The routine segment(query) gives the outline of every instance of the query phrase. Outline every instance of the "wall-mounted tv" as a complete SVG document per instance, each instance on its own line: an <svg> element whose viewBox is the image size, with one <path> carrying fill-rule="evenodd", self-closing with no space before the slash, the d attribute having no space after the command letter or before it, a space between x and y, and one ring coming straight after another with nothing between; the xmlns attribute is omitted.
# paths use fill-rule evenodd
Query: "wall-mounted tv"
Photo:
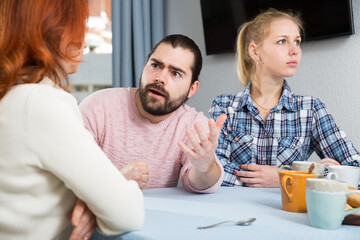
<svg viewBox="0 0 360 240"><path fill-rule="evenodd" d="M271 7L280 10L291 10L296 13L299 13L303 21L305 30L305 36L304 41L323 39L332 37L350 35L354 33L351 0L200 0L206 50L207 55L229 52L234 52L237 33L241 24L252 19L261 12Z"/></svg>

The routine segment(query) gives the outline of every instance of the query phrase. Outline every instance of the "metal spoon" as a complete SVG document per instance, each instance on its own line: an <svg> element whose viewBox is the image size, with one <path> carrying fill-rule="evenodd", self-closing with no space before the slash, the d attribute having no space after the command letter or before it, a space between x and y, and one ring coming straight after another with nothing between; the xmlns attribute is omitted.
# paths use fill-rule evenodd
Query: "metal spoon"
<svg viewBox="0 0 360 240"><path fill-rule="evenodd" d="M250 224L256 220L256 218L248 218L250 219L241 220L236 222L234 221L225 221L217 223L212 225L200 227L196 227L199 229L206 229L214 227L221 224L231 222L236 224L237 225L241 226L245 226Z"/></svg>

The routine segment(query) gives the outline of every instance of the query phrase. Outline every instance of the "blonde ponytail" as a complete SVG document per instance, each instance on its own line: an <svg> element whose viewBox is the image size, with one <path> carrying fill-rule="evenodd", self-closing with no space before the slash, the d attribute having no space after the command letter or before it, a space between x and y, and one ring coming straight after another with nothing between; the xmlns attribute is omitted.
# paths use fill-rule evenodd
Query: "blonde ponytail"
<svg viewBox="0 0 360 240"><path fill-rule="evenodd" d="M255 71L255 67L253 62L249 54L248 49L249 43L246 42L246 38L249 27L252 23L253 22L247 22L241 26L240 31L238 35L237 42L237 52L236 57L237 61L237 74L240 81L245 87L249 82L251 78L252 73Z"/></svg>

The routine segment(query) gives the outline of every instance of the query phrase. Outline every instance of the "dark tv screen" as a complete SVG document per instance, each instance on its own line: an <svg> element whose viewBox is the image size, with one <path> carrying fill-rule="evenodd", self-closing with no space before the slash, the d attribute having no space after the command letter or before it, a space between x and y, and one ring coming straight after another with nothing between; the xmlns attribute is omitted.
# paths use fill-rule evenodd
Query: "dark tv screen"
<svg viewBox="0 0 360 240"><path fill-rule="evenodd" d="M303 41L315 40L341 36L350 35L354 33L351 0L200 0L206 50L207 55L229 52L234 52L236 39L239 27L245 22L252 19L261 12L271 7L280 10L290 10L295 13L299 13L304 25L305 33L303 37Z"/></svg>

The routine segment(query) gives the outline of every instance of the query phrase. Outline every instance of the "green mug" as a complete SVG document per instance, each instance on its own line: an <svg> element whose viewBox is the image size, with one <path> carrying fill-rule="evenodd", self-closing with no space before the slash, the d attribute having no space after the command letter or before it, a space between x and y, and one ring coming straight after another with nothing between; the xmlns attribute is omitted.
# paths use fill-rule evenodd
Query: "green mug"
<svg viewBox="0 0 360 240"><path fill-rule="evenodd" d="M359 190L350 191L346 182L343 182L327 179L312 178L314 179L306 179L306 197L307 209L310 222L310 225L317 228L326 229L336 229L340 227L345 217L346 216L355 212L360 211L360 208L356 208L345 212L345 207L348 195L353 194L359 194L360 192Z"/></svg>

